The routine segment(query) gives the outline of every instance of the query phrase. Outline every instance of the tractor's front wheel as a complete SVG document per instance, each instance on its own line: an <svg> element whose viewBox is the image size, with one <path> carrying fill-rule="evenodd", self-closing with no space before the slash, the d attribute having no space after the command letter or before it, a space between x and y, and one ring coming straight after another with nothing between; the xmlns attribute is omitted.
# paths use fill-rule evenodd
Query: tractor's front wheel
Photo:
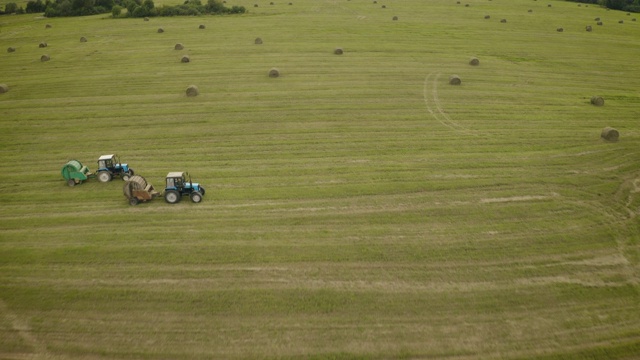
<svg viewBox="0 0 640 360"><path fill-rule="evenodd" d="M181 195L176 191L170 190L166 192L164 196L165 197L165 201L168 203L174 204L180 201L181 197Z"/></svg>
<svg viewBox="0 0 640 360"><path fill-rule="evenodd" d="M100 172L99 172L97 177L100 182L107 182L111 181L112 177L110 173L106 171L102 171Z"/></svg>
<svg viewBox="0 0 640 360"><path fill-rule="evenodd" d="M134 170L130 168L129 168L127 172L127 173L130 177L133 176L134 176Z"/></svg>
<svg viewBox="0 0 640 360"><path fill-rule="evenodd" d="M133 206L137 205L139 202L138 198L134 197L133 197L129 199L129 204Z"/></svg>
<svg viewBox="0 0 640 360"><path fill-rule="evenodd" d="M76 185L76 183L74 179L68 179L67 182L68 186L72 187Z"/></svg>
<svg viewBox="0 0 640 360"><path fill-rule="evenodd" d="M196 191L195 191L191 193L190 196L191 201L195 203L198 203L202 201L202 194Z"/></svg>
<svg viewBox="0 0 640 360"><path fill-rule="evenodd" d="M127 173L123 173L121 177L123 181L128 181L130 179L130 175Z"/></svg>

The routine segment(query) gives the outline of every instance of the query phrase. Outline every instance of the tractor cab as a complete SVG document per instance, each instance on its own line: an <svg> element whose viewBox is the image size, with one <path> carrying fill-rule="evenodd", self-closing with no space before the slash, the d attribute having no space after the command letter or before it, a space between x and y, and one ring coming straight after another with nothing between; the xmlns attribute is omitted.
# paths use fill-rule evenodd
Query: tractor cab
<svg viewBox="0 0 640 360"><path fill-rule="evenodd" d="M129 168L128 164L122 164L118 156L114 154L100 156L98 160L98 169L97 173L98 179L102 182L107 182L111 180L114 176L120 176L123 180L127 180L134 175L133 169Z"/></svg>
<svg viewBox="0 0 640 360"><path fill-rule="evenodd" d="M190 175L185 172L169 172L166 177L165 201L169 203L176 203L180 201L183 195L189 196L194 203L199 203L205 193L205 189L200 184L192 182Z"/></svg>

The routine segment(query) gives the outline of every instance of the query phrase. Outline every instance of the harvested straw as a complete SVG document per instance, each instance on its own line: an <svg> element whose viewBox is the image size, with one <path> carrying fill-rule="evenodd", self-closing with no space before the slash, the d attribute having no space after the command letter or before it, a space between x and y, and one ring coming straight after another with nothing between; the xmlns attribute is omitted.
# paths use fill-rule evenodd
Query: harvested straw
<svg viewBox="0 0 640 360"><path fill-rule="evenodd" d="M175 43L174 49L177 50L183 50L184 48L183 44L181 43L177 43L176 45Z"/></svg>
<svg viewBox="0 0 640 360"><path fill-rule="evenodd" d="M484 19L490 19L491 16L490 15L486 15L485 14Z"/></svg>
<svg viewBox="0 0 640 360"><path fill-rule="evenodd" d="M501 19L500 21L501 23L505 23L508 21L505 19Z"/></svg>
<svg viewBox="0 0 640 360"><path fill-rule="evenodd" d="M144 17L144 21L149 21L149 18L148 17Z"/></svg>
<svg viewBox="0 0 640 360"><path fill-rule="evenodd" d="M585 28L586 31L588 32L592 32L592 27L591 25L587 25Z"/></svg>
<svg viewBox="0 0 640 360"><path fill-rule="evenodd" d="M562 32L565 30L561 27L559 27L558 29L557 27L557 32Z"/></svg>
<svg viewBox="0 0 640 360"><path fill-rule="evenodd" d="M5 84L0 84L0 94L5 93L9 91L9 87Z"/></svg>
<svg viewBox="0 0 640 360"><path fill-rule="evenodd" d="M181 62L184 63L189 63L190 61L190 57L187 55L183 55L181 59Z"/></svg>
<svg viewBox="0 0 640 360"><path fill-rule="evenodd" d="M397 21L398 19L397 15L396 17L395 15L392 19L393 21Z"/></svg>
<svg viewBox="0 0 640 360"><path fill-rule="evenodd" d="M607 141L609 141L613 142L618 141L619 137L619 131L614 128L610 127L606 127L602 129L601 134L601 138Z"/></svg>
<svg viewBox="0 0 640 360"><path fill-rule="evenodd" d="M591 103L592 104L596 106L603 106L605 101L604 100L602 97L598 96L593 96L590 101Z"/></svg>
<svg viewBox="0 0 640 360"><path fill-rule="evenodd" d="M280 76L280 73L278 69L274 68L273 68L269 70L268 75L271 78L276 78Z"/></svg>
<svg viewBox="0 0 640 360"><path fill-rule="evenodd" d="M46 23L45 28L52 28L52 25L51 24L47 24Z"/></svg>
<svg viewBox="0 0 640 360"><path fill-rule="evenodd" d="M334 54L337 55L342 55L343 53L343 49L341 48L337 48L334 50Z"/></svg>
<svg viewBox="0 0 640 360"><path fill-rule="evenodd" d="M81 37L80 40L80 42L84 43L87 42L87 38L85 37Z"/></svg>
<svg viewBox="0 0 640 360"><path fill-rule="evenodd" d="M449 84L452 85L461 85L461 80L459 76L457 75L451 75L449 79Z"/></svg>
<svg viewBox="0 0 640 360"><path fill-rule="evenodd" d="M203 24L200 24L199 27L199 29L204 29L207 27Z"/></svg>
<svg viewBox="0 0 640 360"><path fill-rule="evenodd" d="M190 85L186 90L186 95L189 97L194 97L200 94L197 86L193 85Z"/></svg>
<svg viewBox="0 0 640 360"><path fill-rule="evenodd" d="M469 64L473 66L478 66L480 64L479 59L475 57L471 57L469 61Z"/></svg>
<svg viewBox="0 0 640 360"><path fill-rule="evenodd" d="M16 48L14 47L8 47L7 50L7 52L12 53L10 52L15 52L16 50Z"/></svg>
<svg viewBox="0 0 640 360"><path fill-rule="evenodd" d="M42 42L39 44L39 48L44 48L48 46L49 45L45 42Z"/></svg>
<svg viewBox="0 0 640 360"><path fill-rule="evenodd" d="M602 21L598 21L596 24L599 26L602 26L603 24L603 22Z"/></svg>
<svg viewBox="0 0 640 360"><path fill-rule="evenodd" d="M40 62L45 62L50 60L50 57L49 56L45 54L46 55L42 55L40 59L42 61Z"/></svg>
<svg viewBox="0 0 640 360"><path fill-rule="evenodd" d="M162 28L158 28L157 32L159 33L163 33L164 31L164 29Z"/></svg>
<svg viewBox="0 0 640 360"><path fill-rule="evenodd" d="M263 44L263 40L259 37L258 36L255 40L255 44Z"/></svg>

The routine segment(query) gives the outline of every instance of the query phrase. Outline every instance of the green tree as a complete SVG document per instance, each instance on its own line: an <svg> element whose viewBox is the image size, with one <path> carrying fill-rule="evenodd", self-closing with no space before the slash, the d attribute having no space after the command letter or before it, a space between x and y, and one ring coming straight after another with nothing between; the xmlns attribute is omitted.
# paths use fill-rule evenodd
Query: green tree
<svg viewBox="0 0 640 360"><path fill-rule="evenodd" d="M10 14L15 13L18 9L18 7L16 3L10 2L5 5L5 13Z"/></svg>

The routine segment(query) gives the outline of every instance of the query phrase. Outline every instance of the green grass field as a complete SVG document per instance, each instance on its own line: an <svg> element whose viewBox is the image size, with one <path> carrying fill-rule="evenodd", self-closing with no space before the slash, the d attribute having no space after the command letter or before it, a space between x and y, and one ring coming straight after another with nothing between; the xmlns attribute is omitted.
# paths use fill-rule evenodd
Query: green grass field
<svg viewBox="0 0 640 360"><path fill-rule="evenodd" d="M0 359L425 359L635 359L640 354L640 23L631 19L640 16L562 1L504 0L403 0L307 0L246 2L229 0L226 5L244 5L250 12L244 15L111 20L108 15L46 19L34 14L0 16L0 82L10 89L0 96ZM95 170L98 156L114 152L160 190L169 171L187 171L208 190L202 203L166 204L162 198L129 207L119 179L103 184L94 179L68 188L59 169L72 158ZM620 130L619 142L603 142L599 134L606 125ZM187 98L185 89L197 84L201 95ZM589 104L594 94L606 99L602 108ZM447 84L453 73L463 79L460 87ZM266 76L274 66L281 72L279 79ZM468 65L471 56L480 58L480 66Z"/></svg>

